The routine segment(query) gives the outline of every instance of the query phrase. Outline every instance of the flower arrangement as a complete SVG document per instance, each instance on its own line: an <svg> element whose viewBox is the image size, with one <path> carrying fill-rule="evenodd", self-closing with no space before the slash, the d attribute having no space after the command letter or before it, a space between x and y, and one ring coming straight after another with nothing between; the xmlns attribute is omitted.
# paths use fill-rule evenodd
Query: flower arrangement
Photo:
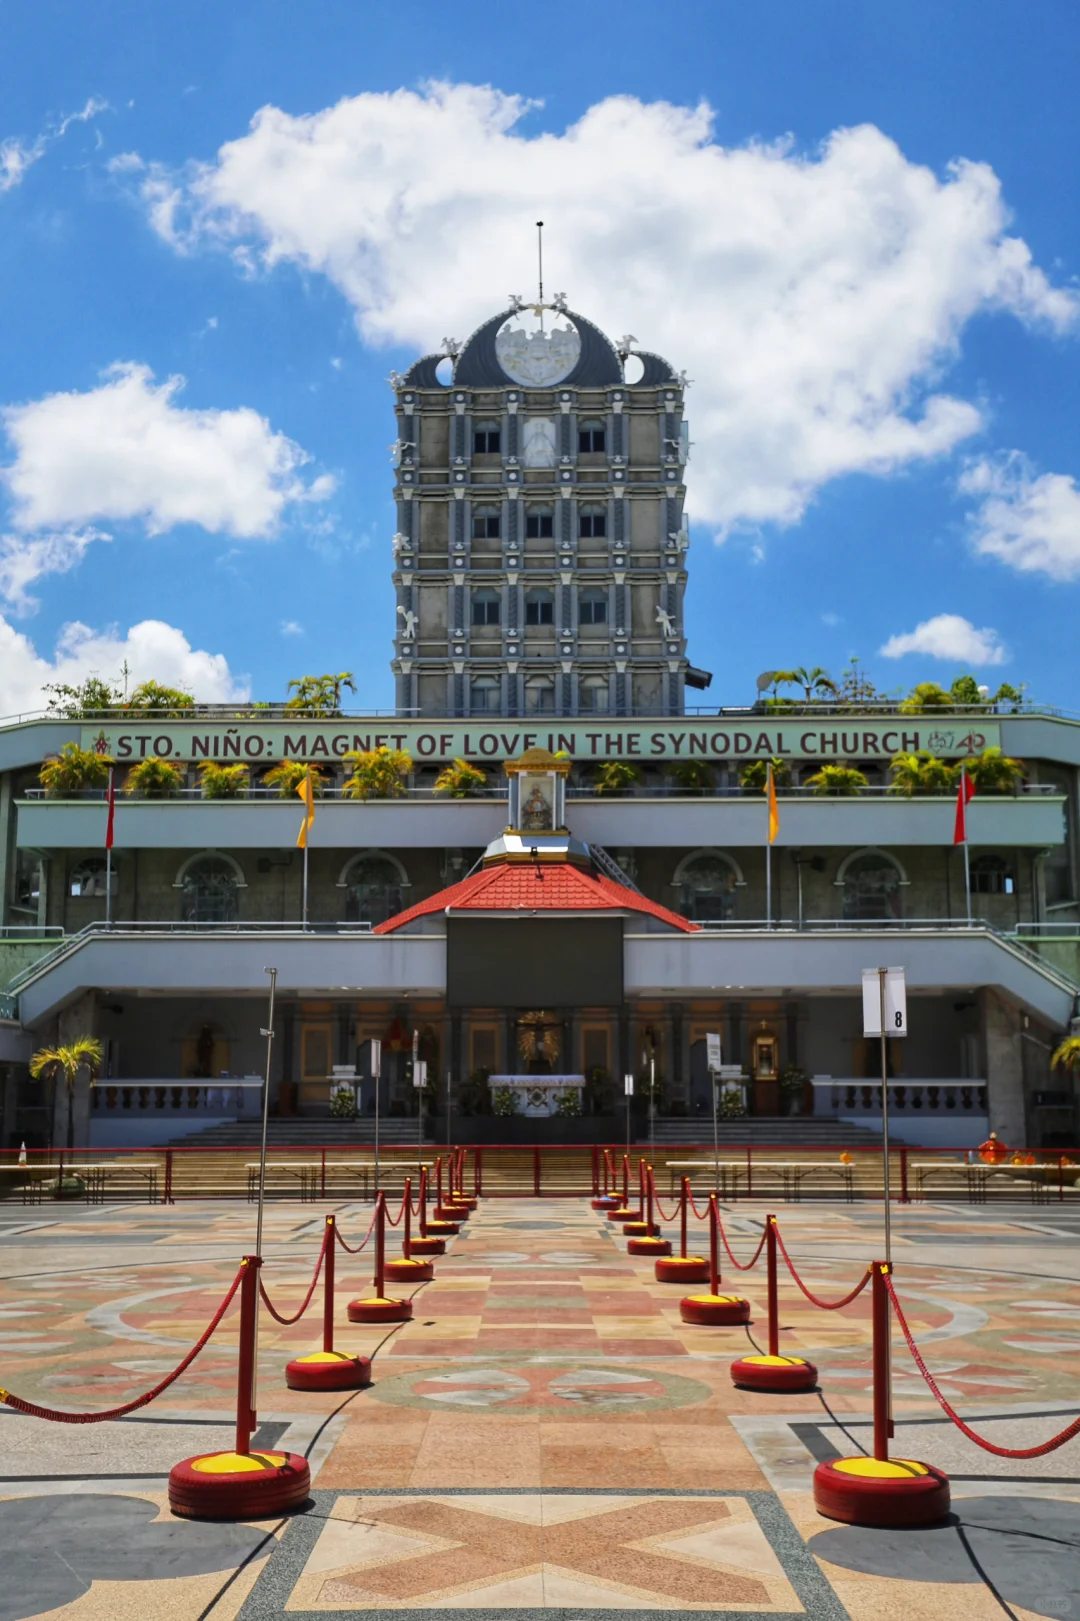
<svg viewBox="0 0 1080 1621"><path fill-rule="evenodd" d="M555 1106L555 1114L562 1117L578 1117L581 1113L579 1095L575 1090L569 1089L558 1096Z"/></svg>
<svg viewBox="0 0 1080 1621"><path fill-rule="evenodd" d="M331 1099L330 1112L332 1118L350 1120L356 1117L356 1104L355 1095L351 1087L342 1087L335 1091Z"/></svg>
<svg viewBox="0 0 1080 1621"><path fill-rule="evenodd" d="M516 1115L518 1111L517 1099L514 1091L509 1087L495 1087L492 1098L492 1109L495 1116L506 1118Z"/></svg>
<svg viewBox="0 0 1080 1621"><path fill-rule="evenodd" d="M718 1104L718 1114L720 1118L727 1119L744 1118L747 1114L747 1110L740 1088L729 1087L720 1092Z"/></svg>

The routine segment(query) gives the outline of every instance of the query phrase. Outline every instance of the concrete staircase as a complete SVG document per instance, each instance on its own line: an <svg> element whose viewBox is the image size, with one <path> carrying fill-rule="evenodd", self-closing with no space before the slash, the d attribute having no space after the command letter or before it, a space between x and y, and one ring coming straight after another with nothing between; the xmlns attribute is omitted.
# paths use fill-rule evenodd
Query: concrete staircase
<svg viewBox="0 0 1080 1621"><path fill-rule="evenodd" d="M847 1122L802 1115L780 1117L756 1116L720 1120L718 1135L721 1149L746 1146L814 1149L881 1146L881 1132ZM653 1139L658 1146L713 1146L712 1117L695 1116L691 1118L658 1117L655 1123ZM639 1143L649 1143L648 1131L634 1139Z"/></svg>
<svg viewBox="0 0 1080 1621"><path fill-rule="evenodd" d="M270 1118L267 1130L268 1148L337 1148L373 1146L375 1139L374 1119L368 1117L342 1121L328 1117ZM261 1140L261 1122L249 1121L218 1124L173 1140L165 1146L199 1149L229 1147L257 1149ZM415 1146L418 1142L418 1125L415 1117L390 1117L380 1123L380 1142L389 1145ZM425 1121L424 1143L431 1144L435 1141L430 1125Z"/></svg>

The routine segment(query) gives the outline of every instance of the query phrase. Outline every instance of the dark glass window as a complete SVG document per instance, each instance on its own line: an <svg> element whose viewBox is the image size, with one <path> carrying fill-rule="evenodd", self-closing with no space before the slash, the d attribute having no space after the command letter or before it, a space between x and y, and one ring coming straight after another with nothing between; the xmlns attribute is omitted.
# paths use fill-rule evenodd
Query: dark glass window
<svg viewBox="0 0 1080 1621"><path fill-rule="evenodd" d="M501 430L497 421L482 421L476 424L473 437L474 449L474 454L498 454L501 450Z"/></svg>
<svg viewBox="0 0 1080 1621"><path fill-rule="evenodd" d="M525 606L525 624L531 626L541 626L552 625L554 620L552 592L541 590L533 590L526 595Z"/></svg>
<svg viewBox="0 0 1080 1621"><path fill-rule="evenodd" d="M474 510L472 520L472 533L474 539L484 539L499 538L501 529L499 509L492 507L479 507Z"/></svg>
<svg viewBox="0 0 1080 1621"><path fill-rule="evenodd" d="M189 865L183 879L181 889L181 917L185 923L225 923L235 921L238 916L238 879L234 866L218 857L208 856L199 859Z"/></svg>
<svg viewBox="0 0 1080 1621"><path fill-rule="evenodd" d="M527 683L525 689L526 713L554 713L554 686L551 682L534 680Z"/></svg>
<svg viewBox="0 0 1080 1621"><path fill-rule="evenodd" d="M383 922L403 909L405 897L401 872L395 864L383 857L360 857L349 869L346 879L346 921L376 924Z"/></svg>
<svg viewBox="0 0 1080 1621"><path fill-rule="evenodd" d="M481 626L488 625L498 625L500 621L500 602L498 594L493 591L484 590L473 593L471 620L473 625Z"/></svg>
<svg viewBox="0 0 1080 1621"><path fill-rule="evenodd" d="M579 535L584 538L606 536L606 508L595 506L585 506L579 510Z"/></svg>
<svg viewBox="0 0 1080 1621"><path fill-rule="evenodd" d="M579 603L579 623L584 624L606 624L608 620L608 600L605 593L591 591L582 594Z"/></svg>
<svg viewBox="0 0 1080 1621"><path fill-rule="evenodd" d="M599 420L586 420L579 425L579 453L604 453L606 448L606 431L605 424Z"/></svg>
<svg viewBox="0 0 1080 1621"><path fill-rule="evenodd" d="M494 677L477 677L470 684L470 710L471 714L497 713L500 707L501 688L499 680Z"/></svg>
<svg viewBox="0 0 1080 1621"><path fill-rule="evenodd" d="M552 510L544 508L532 508L527 510L526 517L526 538L553 538L554 515Z"/></svg>
<svg viewBox="0 0 1080 1621"><path fill-rule="evenodd" d="M885 857L874 853L868 853L848 863L845 873L843 887L843 917L851 921L866 921L899 919L901 915L900 874L896 866Z"/></svg>
<svg viewBox="0 0 1080 1621"><path fill-rule="evenodd" d="M1012 894L1014 890L1014 881L1012 872L1008 864L1003 858L992 855L984 855L971 860L971 889L973 893L984 894Z"/></svg>

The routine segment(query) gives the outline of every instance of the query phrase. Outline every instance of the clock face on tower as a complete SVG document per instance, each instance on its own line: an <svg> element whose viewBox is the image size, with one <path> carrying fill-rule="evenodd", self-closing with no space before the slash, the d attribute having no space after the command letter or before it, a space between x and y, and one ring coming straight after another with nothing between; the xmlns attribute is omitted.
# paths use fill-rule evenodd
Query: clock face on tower
<svg viewBox="0 0 1080 1621"><path fill-rule="evenodd" d="M495 338L496 357L503 370L514 382L531 387L554 386L570 375L579 360L582 345L579 331L565 315L546 311L539 317L529 311L521 311L508 319Z"/></svg>

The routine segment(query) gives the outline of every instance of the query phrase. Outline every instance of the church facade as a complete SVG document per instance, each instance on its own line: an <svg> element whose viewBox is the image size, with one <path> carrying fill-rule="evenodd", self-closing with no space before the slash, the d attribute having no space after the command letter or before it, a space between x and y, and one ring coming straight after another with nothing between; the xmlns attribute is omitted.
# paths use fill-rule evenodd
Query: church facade
<svg viewBox="0 0 1080 1621"><path fill-rule="evenodd" d="M623 1136L626 1076L635 1082L632 1128L644 1131L644 1098L678 1138L712 1137L705 1036L720 1034L731 1114L873 1124L879 1054L863 1037L859 985L865 967L906 968L911 1036L888 1046L900 1140L970 1147L993 1127L1012 1145L1073 1146L1080 1130L1073 1080L1050 1069L1050 1053L1077 1013L1080 917L1077 831L1080 724L1054 711L988 701L921 711L875 700L703 707L709 673L691 662L682 624L687 575L685 380L662 358L605 334L560 300L526 309L517 299L447 357L426 356L393 382L397 420L393 717L212 705L156 714L45 715L0 726L0 1137L43 1145L57 1132L55 1107L26 1074L34 1046L94 1033L107 1050L102 1085L76 1099L79 1140L103 1146L187 1139L215 1123L250 1119L265 1056L266 967L278 969L271 1105L281 1120L324 1118L345 1077L364 1125L376 1108L416 1132L416 1062L428 1065L422 1106L436 1135L490 1141L528 1126L494 1112L492 1077L578 1076L576 1104L543 1128L570 1141ZM921 750L952 765L996 750L1023 762L1023 774L968 806L971 916L963 851L953 843L955 793L897 795L890 761ZM115 762L118 796L111 862L105 860L106 805L100 785L47 794L40 767L69 743ZM297 847L301 802L269 774L284 761L316 767L320 790L306 856ZM355 759L385 749L398 763L381 790L356 792ZM247 766L235 797L206 797L206 762ZM761 766L779 761L779 833L770 848ZM147 758L174 767L167 792L127 792ZM822 765L856 769L862 786L821 793Z"/></svg>

